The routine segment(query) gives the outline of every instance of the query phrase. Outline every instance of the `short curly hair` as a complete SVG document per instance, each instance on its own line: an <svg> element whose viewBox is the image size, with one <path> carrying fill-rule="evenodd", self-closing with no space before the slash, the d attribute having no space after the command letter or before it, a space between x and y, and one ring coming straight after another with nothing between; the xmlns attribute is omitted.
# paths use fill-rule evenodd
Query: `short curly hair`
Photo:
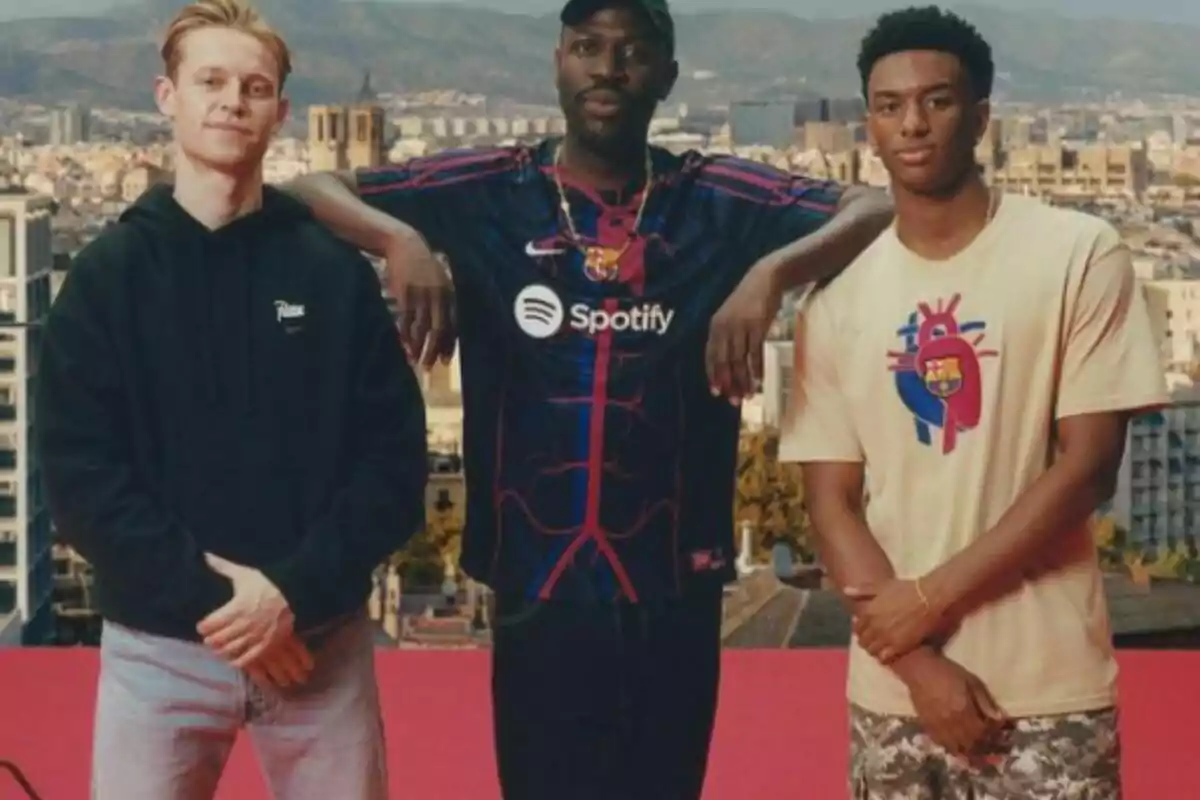
<svg viewBox="0 0 1200 800"><path fill-rule="evenodd" d="M976 100L990 99L993 87L995 71L991 47L975 27L959 16L935 6L905 8L882 15L861 42L857 64L860 74L864 99L869 100L868 84L871 71L879 60L896 53L919 50L937 51L955 56L962 63Z"/></svg>

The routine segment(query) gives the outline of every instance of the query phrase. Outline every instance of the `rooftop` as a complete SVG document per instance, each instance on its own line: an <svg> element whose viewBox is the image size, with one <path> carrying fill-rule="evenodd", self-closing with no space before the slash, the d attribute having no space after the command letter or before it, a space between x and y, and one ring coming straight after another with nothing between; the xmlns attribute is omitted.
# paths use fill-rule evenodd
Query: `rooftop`
<svg viewBox="0 0 1200 800"><path fill-rule="evenodd" d="M789 797L824 800L844 797L846 753L844 684L846 659L840 648L762 651L726 650L719 715L705 800L772 800ZM414 800L498 800L489 707L489 659L487 651L379 651L377 655L393 793ZM17 648L0 652L0 761L16 764L44 800L87 797L91 721L98 665L96 649ZM1192 777L1181 767L1194 758L1194 721L1200 714L1200 652L1120 652L1126 791L1132 800L1185 800L1195 795ZM218 800L255 800L266 796L252 749L244 737L236 747L218 794ZM0 797L20 800L25 796L0 769Z"/></svg>

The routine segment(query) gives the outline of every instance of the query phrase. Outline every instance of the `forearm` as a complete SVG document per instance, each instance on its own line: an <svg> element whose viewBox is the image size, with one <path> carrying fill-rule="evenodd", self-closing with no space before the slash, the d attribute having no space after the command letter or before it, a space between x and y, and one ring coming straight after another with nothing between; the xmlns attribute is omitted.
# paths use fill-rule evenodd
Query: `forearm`
<svg viewBox="0 0 1200 800"><path fill-rule="evenodd" d="M107 585L143 599L147 605L183 616L203 616L230 597L230 583L207 567L197 540L179 520L158 502L134 465L119 409L123 395L114 352L105 346L107 339L93 307L90 265L81 257L60 294L45 330L34 402L38 421L34 441L39 457L47 505L59 537L92 564Z"/></svg>
<svg viewBox="0 0 1200 800"><path fill-rule="evenodd" d="M336 235L363 251L382 257L394 242L412 240L424 243L422 235L410 225L363 202L358 195L352 176L329 173L316 173L302 176L279 188L309 206L315 217Z"/></svg>
<svg viewBox="0 0 1200 800"><path fill-rule="evenodd" d="M423 520L425 459L423 443L407 449L411 455L384 459L373 457L363 461L325 514L311 526L297 549L282 560L265 567L261 570L281 591L295 615L297 629L304 630L320 624L341 611L348 592L355 593L371 573L387 556L403 548L419 529Z"/></svg>
<svg viewBox="0 0 1200 800"><path fill-rule="evenodd" d="M1068 532L1082 524L1111 493L1112 483L1111 470L1100 464L1091 465L1060 461L1051 467L1024 492L994 527L922 579L922 585L929 600L942 614L960 617L989 592L1021 576L1046 553L1048 547Z"/></svg>
<svg viewBox="0 0 1200 800"><path fill-rule="evenodd" d="M894 567L870 531L859 509L844 501L819 501L809 503L811 521L816 532L816 546L822 561L839 590L852 586L877 585L895 577ZM912 669L923 659L938 653L932 646L924 645L891 662L888 666L907 684ZM851 610L855 611L856 601L846 600Z"/></svg>
<svg viewBox="0 0 1200 800"><path fill-rule="evenodd" d="M775 251L762 262L771 271L776 288L781 293L829 278L841 272L887 228L894 216L891 200L882 192L850 187L836 214L820 229Z"/></svg>
<svg viewBox="0 0 1200 800"><path fill-rule="evenodd" d="M41 453L49 506L60 539L90 563L109 585L120 586L121 592L139 595L146 604L162 610L177 610L182 617L199 617L212 611L232 596L229 582L208 568L195 538L133 484L129 468L79 451L60 455L52 448Z"/></svg>

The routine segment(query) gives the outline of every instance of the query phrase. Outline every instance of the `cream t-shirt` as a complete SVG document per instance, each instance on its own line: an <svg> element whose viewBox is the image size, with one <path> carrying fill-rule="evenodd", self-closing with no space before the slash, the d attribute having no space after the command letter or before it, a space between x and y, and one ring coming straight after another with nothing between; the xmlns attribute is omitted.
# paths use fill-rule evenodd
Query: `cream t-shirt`
<svg viewBox="0 0 1200 800"><path fill-rule="evenodd" d="M801 462L846 461L865 463L868 490L867 523L901 578L918 578L987 532L1052 462L1055 420L1074 415L1151 407L1167 402L1166 386L1143 294L1135 281L1130 255L1115 229L1101 219L1007 194L992 220L969 246L950 260L931 262L914 255L889 229L828 287L809 298L798 325L795 406L781 438L780 459ZM945 647L945 654L981 678L1008 715L1048 715L1108 707L1114 703L1116 673L1106 603L1095 547L1085 524L1062 532L1038 564L1031 564L1019 589L970 613ZM905 684L853 642L848 683L850 701L878 714L914 714Z"/></svg>

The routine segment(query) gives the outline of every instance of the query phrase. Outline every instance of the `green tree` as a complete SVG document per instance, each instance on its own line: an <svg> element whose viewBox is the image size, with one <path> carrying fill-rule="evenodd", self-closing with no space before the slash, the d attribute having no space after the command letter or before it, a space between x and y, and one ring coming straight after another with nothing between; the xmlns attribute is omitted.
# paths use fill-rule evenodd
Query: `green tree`
<svg viewBox="0 0 1200 800"><path fill-rule="evenodd" d="M753 554L757 560L766 557L773 544L781 539L789 543L798 554L807 559L812 557L809 535L809 522L803 499L801 471L798 465L778 462L779 433L772 428L759 431L743 430L739 444L734 520L735 528L739 531L745 523L753 529Z"/></svg>
<svg viewBox="0 0 1200 800"><path fill-rule="evenodd" d="M405 584L424 587L440 585L444 575L446 559L456 563L461 551L461 537L464 524L463 510L452 503L435 504L428 509L425 527L412 538L406 547L393 555L391 563L396 566Z"/></svg>

